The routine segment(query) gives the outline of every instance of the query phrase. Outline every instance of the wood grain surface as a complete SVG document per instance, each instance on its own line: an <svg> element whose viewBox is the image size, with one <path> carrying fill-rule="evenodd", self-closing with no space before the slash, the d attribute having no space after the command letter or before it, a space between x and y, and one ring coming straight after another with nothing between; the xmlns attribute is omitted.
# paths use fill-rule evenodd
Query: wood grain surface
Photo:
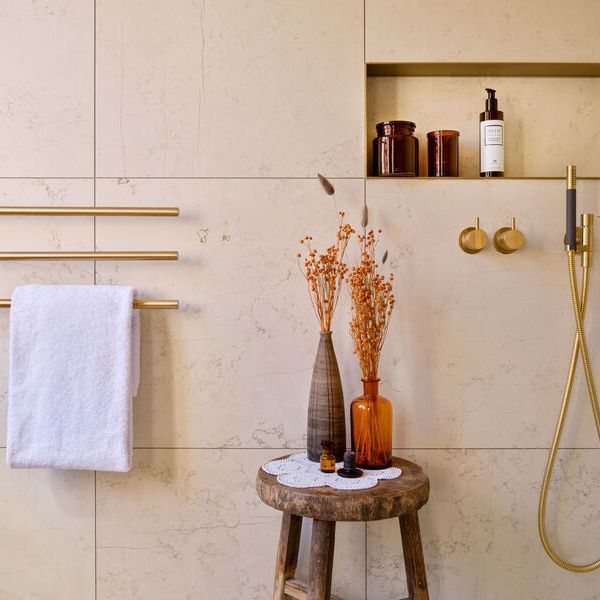
<svg viewBox="0 0 600 600"><path fill-rule="evenodd" d="M415 513L427 502L429 494L429 479L420 466L400 458L393 457L393 465L402 469L402 474L399 478L380 481L377 486L364 490L337 490L327 487L305 488L292 488L278 483L276 476L268 474L259 468L256 481L257 492L262 501L275 509L295 515L326 521L368 521L399 517L406 514Z"/></svg>

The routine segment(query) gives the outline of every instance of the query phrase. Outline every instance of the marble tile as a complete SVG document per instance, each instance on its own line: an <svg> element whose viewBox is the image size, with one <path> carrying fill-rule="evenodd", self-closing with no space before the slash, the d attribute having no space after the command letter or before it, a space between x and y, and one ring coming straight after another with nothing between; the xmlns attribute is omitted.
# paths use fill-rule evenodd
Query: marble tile
<svg viewBox="0 0 600 600"><path fill-rule="evenodd" d="M275 455L271 450L137 450L135 456L135 469L129 474L99 474L97 496L98 600L121 599L161 600L165 598L235 598L239 600L262 600L272 593L275 554L279 533L280 513L262 504L256 493L254 485L257 466ZM351 600L364 600L364 579L354 574L364 572L364 530L361 525L343 524L338 533L338 552L334 568L334 590Z"/></svg>
<svg viewBox="0 0 600 600"><path fill-rule="evenodd" d="M94 474L90 472L70 471L55 471L39 469L25 470L12 470L5 465L5 450L0 450L0 558L0 599L9 600L94 600Z"/></svg>
<svg viewBox="0 0 600 600"><path fill-rule="evenodd" d="M566 259L563 251L564 213L564 183L560 181L505 181L368 180L367 191L372 224L383 227L382 247L389 250L388 264L396 277L397 304L381 359L382 393L394 401L395 417L394 445L405 447L523 447L548 447L560 406L574 332ZM481 216L481 225L491 239L498 227L509 225L513 215L526 237L526 246L514 255L501 255L490 246L476 256L463 253L456 244L460 230L474 224L475 216ZM569 446L597 446L597 436L584 386L579 376L562 444ZM599 214L600 188L597 182L581 182L579 186L579 210ZM592 359L596 365L600 322L596 310L586 316ZM592 272L590 298L600 297L600 279Z"/></svg>
<svg viewBox="0 0 600 600"><path fill-rule="evenodd" d="M93 217L39 217L1 216L2 225L1 252L18 251L42 251L93 250ZM0 205L93 205L92 180L30 179L0 179ZM2 275L0 279L0 298L10 298L15 287L22 284L37 283L50 284L54 283L83 284L93 283L93 262L1 261L0 268ZM0 447L5 445L5 424L8 366L9 310L0 309Z"/></svg>
<svg viewBox="0 0 600 600"><path fill-rule="evenodd" d="M128 249L179 249L182 259L176 263L97 263L98 283L124 283L137 286L144 298L180 298L180 311L148 311L142 314L142 386L135 404L135 441L139 447L301 447L305 445L306 414L311 372L318 341L318 328L297 263L298 241L309 231L323 244L333 238L337 225L335 203L358 214L363 194L363 181L337 181L336 201L326 196L316 180L216 180L127 180L98 182L98 204L179 205L182 213L178 219L128 219L108 218L97 221L97 242L99 249L125 244ZM345 309L340 305L336 329L340 353L351 352L345 331ZM344 368L356 368L353 357Z"/></svg>
<svg viewBox="0 0 600 600"><path fill-rule="evenodd" d="M90 176L93 172L93 13L94 7L92 2L46 1L36 0L32 2L3 2L0 24L2 86L0 90L0 176L25 177L73 177Z"/></svg>
<svg viewBox="0 0 600 600"><path fill-rule="evenodd" d="M600 91L600 81L596 78L517 78L375 77L368 80L368 96L367 133L369 140L376 137L375 124L384 120L407 119L416 123L416 132L420 145L420 173L427 176L427 132L440 129L454 129L460 131L460 176L479 177L479 114L484 109L485 87L496 88L500 108L504 111L505 127L505 173L506 177L541 176L564 176L566 161L576 164L579 176L599 176L600 115L593 108ZM368 143L368 161L369 173L372 165L372 144ZM556 120L557 114L564 116Z"/></svg>
<svg viewBox="0 0 600 600"><path fill-rule="evenodd" d="M377 181L367 182L371 223L384 229L382 242L389 251L389 265L396 275L397 308L382 357L382 392L395 402L395 444L404 447L546 447L550 440L560 402L573 331L567 276L561 240L563 228L563 184L559 181L454 181L444 186L438 181ZM177 312L148 312L143 315L143 384L136 405L136 445L143 447L300 447L304 445L306 402L315 342L315 323L295 262L296 240L309 231L322 241L334 226L333 204L312 181L196 181L130 180L101 182L98 189L100 203L181 205L180 219L102 219L96 224L99 250L126 244L127 249L180 249L180 263L98 263L98 283L126 283L138 286L143 297L180 298L183 307ZM478 214L490 236L514 215L527 237L527 247L512 256L500 255L490 248L476 256L463 254L455 243L460 230L473 222ZM336 345L348 402L359 393L359 374L346 327L348 308L341 303L334 326ZM588 403L579 380L564 439L566 446L595 446L596 439ZM339 181L336 201L356 224L359 220L363 182ZM595 182L580 182L580 209L597 212L600 188ZM597 335L600 322L592 311L587 318L591 341ZM600 279L592 278L591 297L600 294Z"/></svg>
<svg viewBox="0 0 600 600"><path fill-rule="evenodd" d="M418 450L401 453L422 465L430 477L432 488L429 502L419 513L431 597L441 600L454 600L458 598L484 598L488 600L546 600L550 598L576 598L595 600L600 598L597 574L579 575L568 574L553 563L544 552L537 534L537 508L540 483L547 456L546 450ZM571 560L583 562L598 559L597 527L600 490L599 449L560 452L549 508L549 530L552 540L561 553ZM400 597L406 588L400 539L396 520L368 524L368 598L391 600Z"/></svg>
<svg viewBox="0 0 600 600"><path fill-rule="evenodd" d="M277 4L264 0L252 2L207 0L182 3L174 11L171 2L164 0L154 2L101 0L97 4L98 44L97 62L98 174L106 176L206 176L229 177L260 176L313 176L318 169L330 176L361 176L363 145L363 3L359 0L311 1Z"/></svg>
<svg viewBox="0 0 600 600"><path fill-rule="evenodd" d="M422 2L418 0L366 0L366 56L369 61L464 61L483 62L487 61L524 62L592 62L600 60L600 43L596 24L600 18L600 4L585 0L578 0L568 3L523 2L519 0L508 0L484 7L475 0L458 0L450 4L441 0Z"/></svg>

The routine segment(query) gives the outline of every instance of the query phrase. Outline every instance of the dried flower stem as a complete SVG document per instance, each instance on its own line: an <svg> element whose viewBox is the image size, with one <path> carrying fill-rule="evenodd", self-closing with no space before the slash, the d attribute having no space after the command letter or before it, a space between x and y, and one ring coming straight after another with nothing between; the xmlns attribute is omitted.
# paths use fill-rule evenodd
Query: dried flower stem
<svg viewBox="0 0 600 600"><path fill-rule="evenodd" d="M380 354L387 334L391 315L395 301L392 290L393 272L387 277L377 272L378 266L375 259L375 253L378 241L372 230L364 235L358 236L361 253L359 264L352 268L348 281L351 292L351 304L352 318L350 322L350 332L354 341L355 351L359 360L364 380L373 381L377 379Z"/></svg>
<svg viewBox="0 0 600 600"><path fill-rule="evenodd" d="M302 264L302 253L297 254L300 269L307 282L310 299L322 332L330 331L332 318L339 299L342 284L346 277L348 268L344 260L346 250L350 236L355 232L349 224L343 224L345 213L340 210L339 215L338 229L335 243L327 248L324 253L320 253L311 246L312 236L306 236L299 242L308 248Z"/></svg>

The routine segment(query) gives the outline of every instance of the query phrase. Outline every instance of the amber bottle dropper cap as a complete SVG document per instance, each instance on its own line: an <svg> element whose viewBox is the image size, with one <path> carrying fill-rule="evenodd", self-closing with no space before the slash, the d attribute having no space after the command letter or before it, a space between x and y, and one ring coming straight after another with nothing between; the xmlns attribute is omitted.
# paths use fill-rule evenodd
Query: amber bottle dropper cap
<svg viewBox="0 0 600 600"><path fill-rule="evenodd" d="M360 477L364 472L356 467L356 457L355 453L351 451L344 452L344 465L342 468L338 469L337 474L342 477L351 478L355 478Z"/></svg>

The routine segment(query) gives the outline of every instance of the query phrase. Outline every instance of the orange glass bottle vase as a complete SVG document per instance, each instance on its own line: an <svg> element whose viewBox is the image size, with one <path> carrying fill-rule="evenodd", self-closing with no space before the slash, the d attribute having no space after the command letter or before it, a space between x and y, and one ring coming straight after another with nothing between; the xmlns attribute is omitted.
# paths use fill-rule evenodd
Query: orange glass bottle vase
<svg viewBox="0 0 600 600"><path fill-rule="evenodd" d="M391 466L392 462L392 405L390 401L378 394L379 380L363 381L363 395L355 399L351 404L352 449L356 454L357 466L366 469L383 469Z"/></svg>

